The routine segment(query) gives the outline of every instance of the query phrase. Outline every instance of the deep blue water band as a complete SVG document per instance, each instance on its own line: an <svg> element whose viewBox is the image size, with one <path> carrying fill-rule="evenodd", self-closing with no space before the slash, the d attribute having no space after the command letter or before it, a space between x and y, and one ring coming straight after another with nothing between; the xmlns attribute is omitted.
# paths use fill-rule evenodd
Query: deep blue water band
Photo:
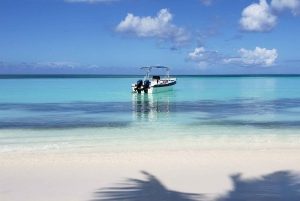
<svg viewBox="0 0 300 201"><path fill-rule="evenodd" d="M176 115L193 113L194 117L192 121L185 124L195 126L210 125L232 127L250 126L251 127L271 129L300 129L300 98L288 99L265 100L247 99L218 100L186 101L166 101L162 100L156 101L147 98L147 96L141 95L131 102L83 102L61 103L0 103L0 111L14 112L18 111L24 113L29 112L29 115L17 116L8 116L0 117L0 129L17 128L46 128L70 128L93 127L126 127L135 121L131 116L135 115L137 120L151 114L163 118L166 113L171 115L173 114L176 119ZM239 118L242 116L248 116L255 115L261 116L267 115L272 118L260 120ZM127 120L117 118L121 114L127 116ZM290 118L280 118L282 116L287 116ZM180 122L180 118L173 120ZM105 118L110 115L113 118Z"/></svg>

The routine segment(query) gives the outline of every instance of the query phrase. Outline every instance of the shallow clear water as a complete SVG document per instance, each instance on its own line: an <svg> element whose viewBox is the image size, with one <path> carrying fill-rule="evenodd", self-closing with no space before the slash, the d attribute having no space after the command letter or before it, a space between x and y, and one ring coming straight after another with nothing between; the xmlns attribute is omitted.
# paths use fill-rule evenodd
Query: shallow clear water
<svg viewBox="0 0 300 201"><path fill-rule="evenodd" d="M137 81L139 77L129 76L110 77L100 76L94 77L60 78L56 77L48 78L33 77L25 79L18 78L0 79L0 152L15 151L63 150L80 151L84 150L93 151L106 151L114 149L133 150L151 149L158 147L165 149L192 149L230 147L271 148L275 146L285 148L300 147L300 77L296 76L292 77L277 76L255 77L222 76L216 77L178 76L178 82L173 91L159 94L131 94L131 84Z"/></svg>

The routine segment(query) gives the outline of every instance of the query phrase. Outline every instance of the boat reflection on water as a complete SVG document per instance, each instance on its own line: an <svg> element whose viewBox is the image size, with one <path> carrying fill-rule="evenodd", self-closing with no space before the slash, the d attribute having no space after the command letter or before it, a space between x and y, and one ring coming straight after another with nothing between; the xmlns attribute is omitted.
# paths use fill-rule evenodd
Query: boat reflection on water
<svg viewBox="0 0 300 201"><path fill-rule="evenodd" d="M174 92L165 92L167 93L153 94L134 94L133 93L132 98L133 120L154 120L159 118L160 117L168 115L172 112L176 111L176 105L170 100L174 98L175 94Z"/></svg>

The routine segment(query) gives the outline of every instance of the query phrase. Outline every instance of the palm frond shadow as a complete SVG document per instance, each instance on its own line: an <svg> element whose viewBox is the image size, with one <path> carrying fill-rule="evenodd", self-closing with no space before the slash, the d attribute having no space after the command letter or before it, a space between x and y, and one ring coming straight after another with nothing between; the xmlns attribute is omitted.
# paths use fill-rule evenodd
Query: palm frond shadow
<svg viewBox="0 0 300 201"><path fill-rule="evenodd" d="M248 179L242 179L240 174L236 174L231 176L234 188L225 195L220 197L215 201L277 201L300 201L300 179L299 174L294 173L290 171L279 171L270 174L264 175L258 178Z"/></svg>
<svg viewBox="0 0 300 201"><path fill-rule="evenodd" d="M199 194L195 194L185 193L169 190L154 176L146 172L142 171L142 173L146 176L146 180L133 179L129 179L119 187L113 187L104 189L100 189L96 194L98 198L92 201L117 201L121 200L123 201L127 200L134 201L152 201L156 200L163 201L192 201L201 200L202 196Z"/></svg>
<svg viewBox="0 0 300 201"><path fill-rule="evenodd" d="M223 195L221 195L214 199L216 201L300 201L300 175L290 171L279 171L273 173L250 179L243 179L241 174L232 175L231 178L233 185L233 190L229 191ZM118 200L126 201L199 201L210 200L203 194L199 194L185 193L168 190L155 176L143 171L141 172L148 178L145 180L129 179L119 187L115 187L100 189L96 194L98 198L92 201L120 201Z"/></svg>

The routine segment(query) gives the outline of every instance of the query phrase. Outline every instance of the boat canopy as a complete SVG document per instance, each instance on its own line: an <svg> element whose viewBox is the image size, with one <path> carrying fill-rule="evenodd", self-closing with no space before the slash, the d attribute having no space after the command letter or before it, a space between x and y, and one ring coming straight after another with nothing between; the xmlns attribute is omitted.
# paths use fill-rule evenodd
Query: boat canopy
<svg viewBox="0 0 300 201"><path fill-rule="evenodd" d="M149 66L145 67L141 67L140 69L148 69L148 73L147 71L145 78L144 76L144 80L149 79L150 73L152 69L153 68L166 69L166 71L165 78L169 78L169 71L170 67L162 66Z"/></svg>
<svg viewBox="0 0 300 201"><path fill-rule="evenodd" d="M145 66L147 67L142 67L139 69L147 69L151 70L153 68L158 68L165 69L169 70L170 68L171 67L161 66Z"/></svg>

